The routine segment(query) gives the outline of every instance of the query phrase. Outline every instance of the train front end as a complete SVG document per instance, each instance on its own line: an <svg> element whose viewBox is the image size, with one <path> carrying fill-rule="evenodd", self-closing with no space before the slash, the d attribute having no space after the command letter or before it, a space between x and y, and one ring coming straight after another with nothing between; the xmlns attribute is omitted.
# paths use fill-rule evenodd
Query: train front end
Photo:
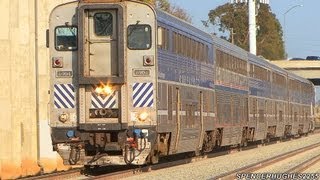
<svg viewBox="0 0 320 180"><path fill-rule="evenodd" d="M64 4L57 7L53 10L50 17L49 41L51 64L50 97L50 122L53 147L63 158L64 164L77 165L105 165L144 164L155 155L154 147L156 140L156 89L156 20L154 10L148 5L134 1L106 0L81 0L83 1Z"/></svg>

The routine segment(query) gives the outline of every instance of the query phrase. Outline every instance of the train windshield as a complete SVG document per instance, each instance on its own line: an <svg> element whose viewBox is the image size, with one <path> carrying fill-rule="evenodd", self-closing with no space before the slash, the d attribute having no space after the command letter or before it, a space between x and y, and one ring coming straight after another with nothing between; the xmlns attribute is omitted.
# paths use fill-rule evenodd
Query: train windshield
<svg viewBox="0 0 320 180"><path fill-rule="evenodd" d="M60 26L55 29L55 49L59 51L70 51L77 50L77 29L76 27Z"/></svg>
<svg viewBox="0 0 320 180"><path fill-rule="evenodd" d="M102 12L104 13L96 13L94 16L94 30L96 35L99 36L111 36L113 32L113 18L111 13L107 12Z"/></svg>
<svg viewBox="0 0 320 180"><path fill-rule="evenodd" d="M128 48L134 50L141 50L150 49L151 47L151 27L148 25L141 25L135 24L137 25L129 25L128 28Z"/></svg>

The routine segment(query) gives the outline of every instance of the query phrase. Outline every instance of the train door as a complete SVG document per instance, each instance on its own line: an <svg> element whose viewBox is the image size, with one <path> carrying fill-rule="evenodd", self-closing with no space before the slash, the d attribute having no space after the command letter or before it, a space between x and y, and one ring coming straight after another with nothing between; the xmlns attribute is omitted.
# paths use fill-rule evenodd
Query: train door
<svg viewBox="0 0 320 180"><path fill-rule="evenodd" d="M276 102L275 111L276 111L275 113L277 114L275 114L277 122L276 131L276 137L282 137L284 134L284 130L285 128L284 123L285 107L285 102Z"/></svg>
<svg viewBox="0 0 320 180"><path fill-rule="evenodd" d="M117 15L116 10L89 10L87 18L88 23L87 24L87 30L85 34L88 47L87 53L89 70L87 76L112 76L118 74L117 51Z"/></svg>
<svg viewBox="0 0 320 180"><path fill-rule="evenodd" d="M256 140L260 140L265 138L266 132L266 119L265 115L266 111L266 104L267 106L266 100L259 98L261 99L257 99L258 111L258 117L256 122L257 122L255 138Z"/></svg>
<svg viewBox="0 0 320 180"><path fill-rule="evenodd" d="M124 77L123 48L120 44L123 40L123 22L119 20L123 13L123 9L121 6L109 4L89 4L80 4L79 11L79 63L79 123L80 129L87 130L101 129L110 130L120 130L127 122L127 118L121 118L123 105L121 100L127 96L123 92Z"/></svg>
<svg viewBox="0 0 320 180"><path fill-rule="evenodd" d="M292 106L293 110L292 114L293 118L292 116L293 122L293 128L292 132L293 134L297 134L298 132L299 124L298 119L299 121L298 114L299 108L297 104L293 104Z"/></svg>
<svg viewBox="0 0 320 180"><path fill-rule="evenodd" d="M201 120L201 114L202 116L201 107L201 97L200 99L201 94L200 91L185 87L182 89L181 98L182 107L181 112L181 135L180 140L179 149L184 152L193 151L198 151L199 149L199 141L202 121Z"/></svg>
<svg viewBox="0 0 320 180"><path fill-rule="evenodd" d="M204 95L202 91L200 91L200 97L199 95L200 101L200 108L199 106L200 113L199 111L200 119L200 132L199 130L200 134L199 139L198 141L199 141L197 149L200 150L202 150L203 141L204 137Z"/></svg>
<svg viewBox="0 0 320 180"><path fill-rule="evenodd" d="M178 148L180 136L181 130L181 118L180 114L181 107L180 90L179 88L176 88L175 96L175 100L173 104L175 111L173 111L173 115L175 115L176 125L175 123L176 128L175 131L174 135L175 134L173 150L173 153L177 153L178 152Z"/></svg>

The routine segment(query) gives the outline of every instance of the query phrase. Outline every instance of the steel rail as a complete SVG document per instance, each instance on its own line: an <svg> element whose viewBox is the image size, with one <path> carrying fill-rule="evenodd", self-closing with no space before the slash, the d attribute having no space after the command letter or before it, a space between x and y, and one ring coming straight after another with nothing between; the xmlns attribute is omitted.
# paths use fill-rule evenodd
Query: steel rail
<svg viewBox="0 0 320 180"><path fill-rule="evenodd" d="M177 160L173 160L159 163L160 164L142 166L135 168L117 171L99 175L92 175L88 174L87 179L118 179L132 176L156 170L173 167L174 166L182 165L194 162L205 160L209 158L212 158L245 150L248 150L261 147L261 144L257 144L253 143L253 144L246 147L236 148L230 148L226 150L221 150L217 152L213 152L200 156L186 158ZM225 173L213 178L216 179L230 177L235 178L236 173L253 171L255 168L260 169L264 163L269 165L295 155L301 153L306 150L315 148L320 146L320 143L312 145L296 150L265 160L261 162L255 163L245 167L237 169L233 171ZM78 168L67 171L50 173L51 174L44 174L36 176L25 177L21 178L26 180L35 179L63 179L81 177L83 168ZM270 145L279 142L279 140L275 141L268 143L263 144L265 145ZM316 134L320 132L315 131L311 134ZM81 178L86 180L86 177Z"/></svg>
<svg viewBox="0 0 320 180"><path fill-rule="evenodd" d="M20 178L20 179L27 180L35 180L44 179L48 180L52 179L65 179L78 177L82 174L81 173L82 168L78 168L74 169L65 171L53 172L55 173L42 174L37 176L33 176Z"/></svg>
<svg viewBox="0 0 320 180"><path fill-rule="evenodd" d="M315 144L301 148L282 154L278 155L274 157L269 158L262 161L245 166L234 170L229 172L224 173L220 175L213 177L213 179L234 179L238 173L248 173L253 172L257 170L284 160L309 150L316 149L314 148L320 147L320 143L317 143Z"/></svg>
<svg viewBox="0 0 320 180"><path fill-rule="evenodd" d="M320 154L318 155L316 155L316 156L306 160L306 161L303 162L299 164L287 171L287 173L300 173L319 162L320 162Z"/></svg>

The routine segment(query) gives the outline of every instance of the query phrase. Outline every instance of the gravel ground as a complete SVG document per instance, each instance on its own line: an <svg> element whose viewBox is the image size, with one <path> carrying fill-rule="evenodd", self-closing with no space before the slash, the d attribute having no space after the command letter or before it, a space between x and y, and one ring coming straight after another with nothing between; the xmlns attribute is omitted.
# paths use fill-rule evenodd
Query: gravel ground
<svg viewBox="0 0 320 180"><path fill-rule="evenodd" d="M286 142L283 142L271 145L265 146L232 154L211 158L205 160L192 163L159 170L131 177L126 179L140 180L143 179L147 180L154 179L164 180L167 179L211 179L216 176L236 169L242 167L279 155L287 152L320 142L320 134L316 134Z"/></svg>

